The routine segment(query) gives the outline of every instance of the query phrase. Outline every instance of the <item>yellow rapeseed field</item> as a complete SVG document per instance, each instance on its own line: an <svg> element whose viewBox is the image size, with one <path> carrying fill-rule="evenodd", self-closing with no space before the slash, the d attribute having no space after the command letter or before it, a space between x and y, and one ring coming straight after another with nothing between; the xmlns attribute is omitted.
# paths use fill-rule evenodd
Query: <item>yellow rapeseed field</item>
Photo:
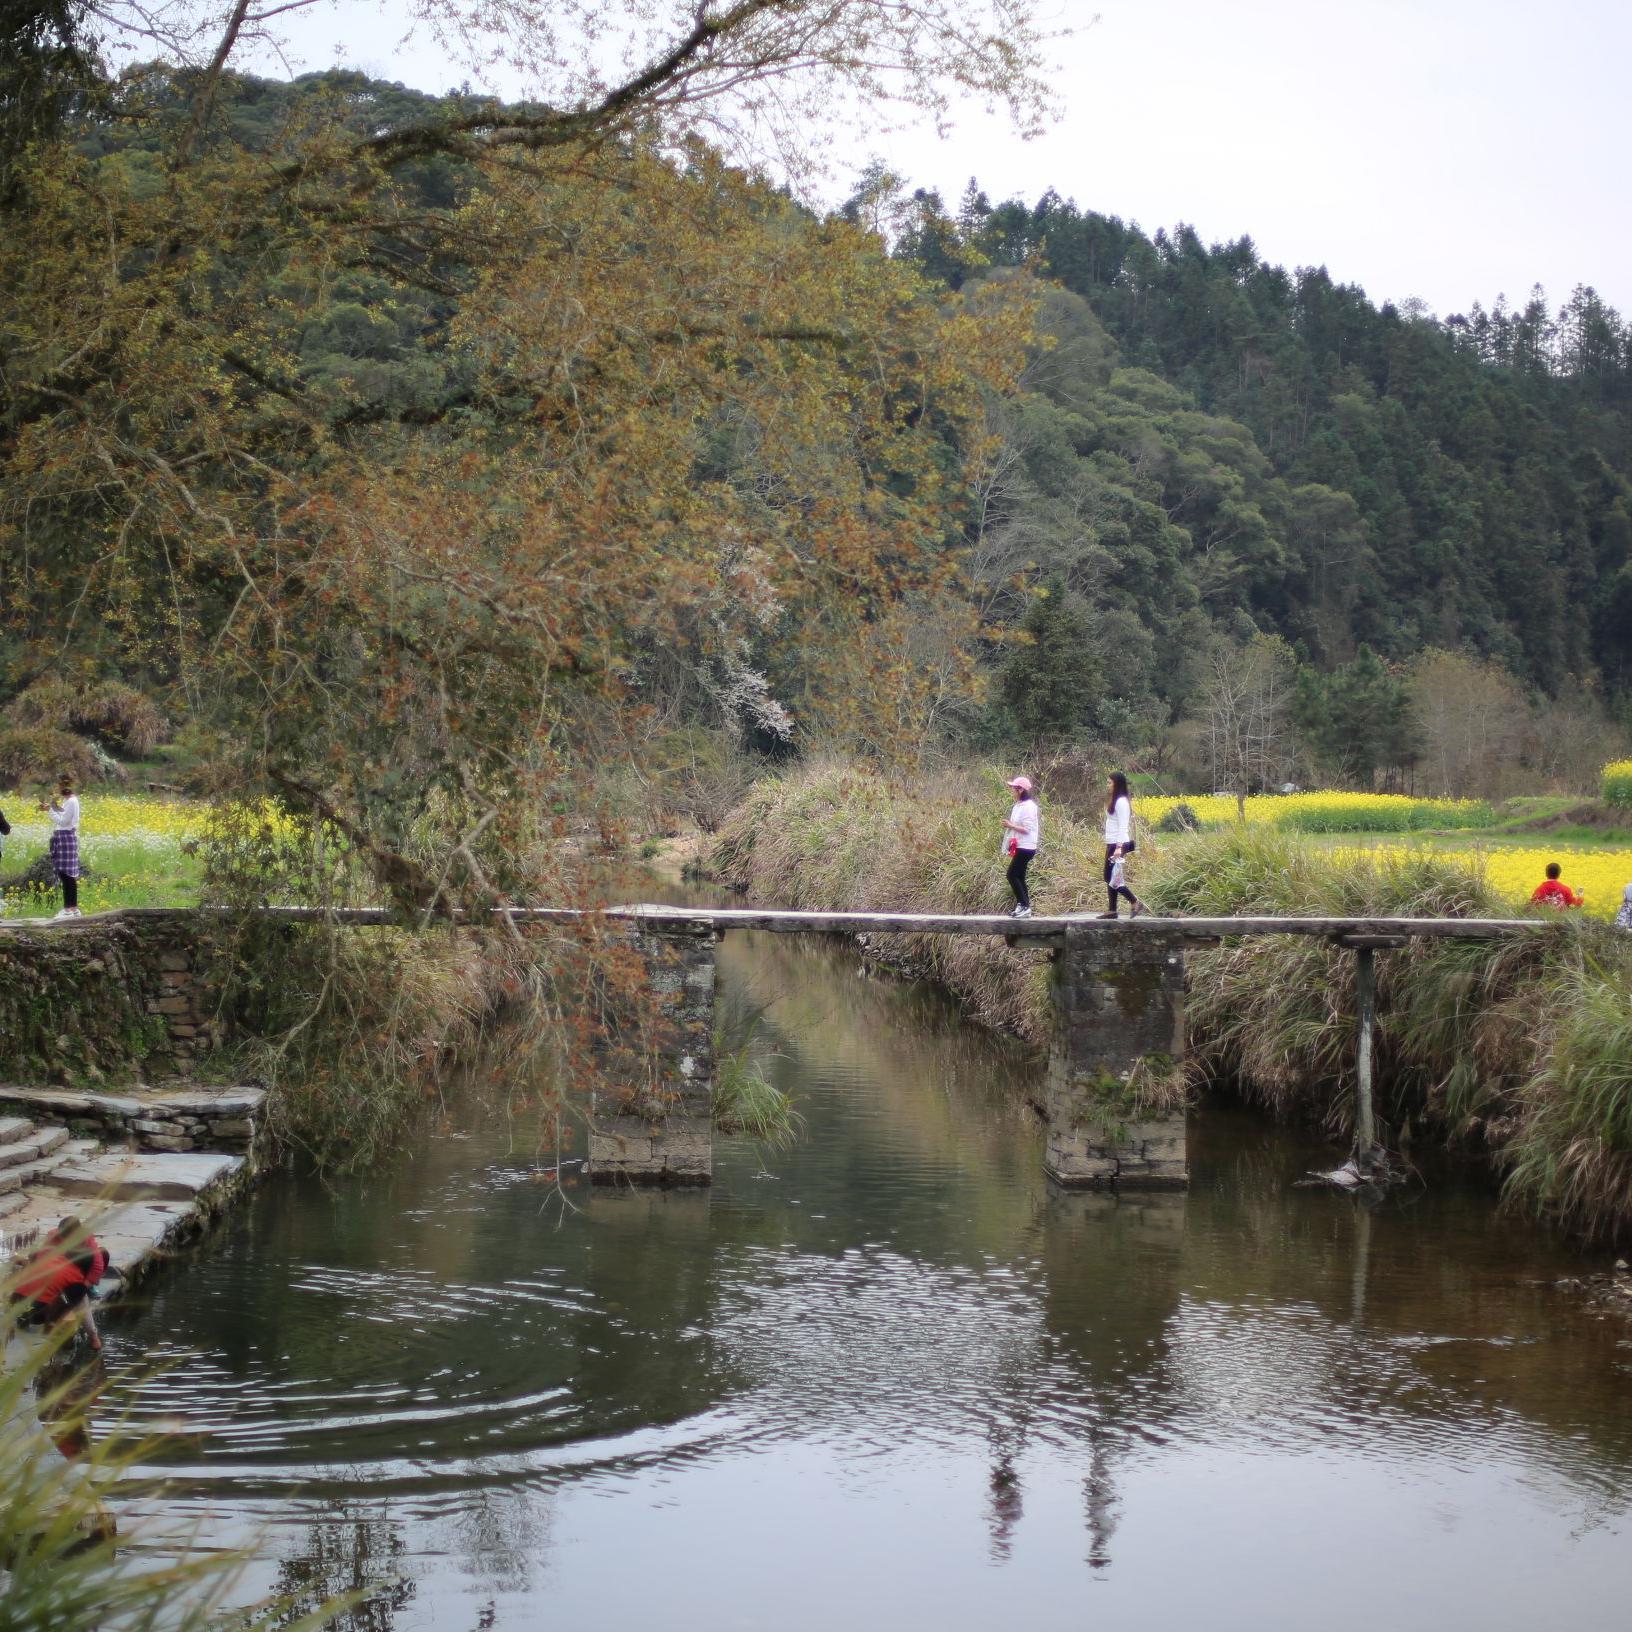
<svg viewBox="0 0 1632 1632"><path fill-rule="evenodd" d="M186 904L197 899L202 866L189 842L206 834L211 818L210 807L197 801L92 792L81 796L80 854L89 874L80 895L88 912L118 907ZM52 827L33 804L7 800L4 807L13 831L5 840L0 876L20 871L46 852ZM5 910L34 916L54 910L56 896L54 890L38 890L14 894ZM285 829L288 820L268 806L266 815L276 828Z"/></svg>
<svg viewBox="0 0 1632 1632"><path fill-rule="evenodd" d="M173 844L198 835L204 827L208 809L203 804L184 800L161 800L125 795L81 795L81 845L88 845L100 837ZM46 842L51 829L48 819L30 804L21 808L14 804L7 811L13 826L13 836L7 843L13 846Z"/></svg>
<svg viewBox="0 0 1632 1632"><path fill-rule="evenodd" d="M1287 830L1310 832L1403 832L1437 828L1469 828L1487 825L1493 818L1490 807L1481 801L1418 798L1405 795L1326 791L1284 795L1251 796L1245 801L1248 824L1263 824ZM1152 825L1180 803L1187 804L1203 824L1227 823L1237 819L1237 803L1233 796L1213 795L1183 797L1143 797L1136 800L1136 810Z"/></svg>
<svg viewBox="0 0 1632 1632"><path fill-rule="evenodd" d="M1625 886L1632 881L1632 850L1594 850L1542 844L1480 844L1475 841L1464 847L1436 843L1429 853L1437 860L1459 863L1518 908L1527 905L1536 886L1542 882L1548 862L1560 862L1562 881L1587 899L1583 910L1593 916L1612 919L1621 902ZM1402 857L1411 853L1413 846L1384 841L1336 848L1335 854Z"/></svg>
<svg viewBox="0 0 1632 1632"><path fill-rule="evenodd" d="M1510 847L1492 847L1478 858L1488 883L1517 902L1525 902L1544 876L1546 863L1558 860L1562 869L1562 881L1587 898L1584 910L1594 916L1612 918L1621 902L1626 884L1632 883L1632 852L1576 850L1540 846Z"/></svg>
<svg viewBox="0 0 1632 1632"><path fill-rule="evenodd" d="M1295 795L1250 797L1246 802L1247 823L1315 834L1384 833L1407 835L1432 829L1477 829L1492 821L1490 808L1480 802L1424 799L1401 795L1330 792L1313 792ZM1435 842L1435 856L1459 860L1517 907L1526 904L1550 860L1561 863L1563 880L1586 898L1585 911L1594 916L1613 917L1632 878L1632 850L1586 849L1539 842L1512 844L1482 841L1474 830L1464 839ZM1135 801L1138 815L1152 826L1180 802L1187 804L1201 822L1208 825L1235 822L1238 811L1233 797L1213 795L1178 798L1143 797ZM1409 845L1385 840L1361 844L1368 853L1403 853Z"/></svg>

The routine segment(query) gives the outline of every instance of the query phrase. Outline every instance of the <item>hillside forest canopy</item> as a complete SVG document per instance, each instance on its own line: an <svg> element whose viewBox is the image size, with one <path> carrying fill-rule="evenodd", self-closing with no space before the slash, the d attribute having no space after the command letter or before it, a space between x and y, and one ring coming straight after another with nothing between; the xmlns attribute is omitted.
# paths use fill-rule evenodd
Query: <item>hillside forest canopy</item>
<svg viewBox="0 0 1632 1632"><path fill-rule="evenodd" d="M1248 241L1206 247L1189 228L1152 234L1059 197L992 205L973 184L955 211L874 165L840 209L816 210L756 170L752 156L789 143L816 100L945 110L949 86L1008 102L1022 123L1045 115L1039 34L1012 0L916 7L749 1L657 10L650 34L630 23L625 70L591 69L524 7L546 95L506 106L468 93L438 98L343 71L267 81L232 66L258 14L165 12L167 59L119 68L78 9L37 3L6 27L0 172L0 785L73 763L89 775L169 734L199 783L227 800L269 798L337 833L383 891L416 906L537 894L569 822L613 821L616 792L712 818L764 762L829 750L895 767L952 757L1051 755L1099 743L1174 782L1258 788L1300 778L1470 794L1580 778L1622 742L1632 703L1632 335L1591 289L1447 317L1373 303L1321 270L1269 267Z"/></svg>

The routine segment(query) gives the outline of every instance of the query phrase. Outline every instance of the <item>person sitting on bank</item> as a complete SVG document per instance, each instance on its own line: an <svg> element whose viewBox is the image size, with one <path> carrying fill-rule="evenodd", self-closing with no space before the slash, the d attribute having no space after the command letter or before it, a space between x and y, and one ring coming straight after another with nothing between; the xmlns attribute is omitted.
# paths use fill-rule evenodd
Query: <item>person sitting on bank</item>
<svg viewBox="0 0 1632 1632"><path fill-rule="evenodd" d="M1561 865L1555 861L1546 865L1544 881L1537 886L1531 897L1532 904L1547 904L1558 909L1579 908L1584 904L1584 893L1577 894L1561 881Z"/></svg>

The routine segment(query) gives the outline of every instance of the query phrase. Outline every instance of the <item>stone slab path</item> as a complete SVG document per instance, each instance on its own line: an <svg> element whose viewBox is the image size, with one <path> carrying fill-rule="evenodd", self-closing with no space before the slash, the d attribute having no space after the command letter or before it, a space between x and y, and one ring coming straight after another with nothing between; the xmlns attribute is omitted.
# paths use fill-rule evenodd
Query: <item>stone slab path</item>
<svg viewBox="0 0 1632 1632"><path fill-rule="evenodd" d="M94 1139L75 1138L67 1126L36 1124L24 1116L0 1115L0 1273L9 1259L32 1250L67 1214L79 1217L94 1232L122 1277L115 1292L131 1285L211 1219L250 1179L252 1170L245 1156L227 1153L146 1151L106 1147Z"/></svg>

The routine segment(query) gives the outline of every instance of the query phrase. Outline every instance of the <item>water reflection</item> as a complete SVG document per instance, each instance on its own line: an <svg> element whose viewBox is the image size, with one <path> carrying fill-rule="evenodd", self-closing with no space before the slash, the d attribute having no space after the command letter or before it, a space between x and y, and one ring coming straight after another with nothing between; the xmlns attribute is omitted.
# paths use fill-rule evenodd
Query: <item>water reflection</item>
<svg viewBox="0 0 1632 1632"><path fill-rule="evenodd" d="M168 1519L228 1542L271 1527L253 1584L319 1592L379 1582L356 1632L519 1626L580 1614L605 1625L829 1627L835 1618L963 1629L1017 1609L1111 1616L1265 1625L1371 1626L1376 1604L1328 1590L1353 1570L1355 1536L1388 1558L1396 1626L1438 1625L1455 1581L1457 1615L1500 1628L1543 1614L1567 1574L1577 1625L1609 1625L1629 1574L1619 1543L1632 1491L1626 1334L1564 1300L1547 1284L1567 1260L1445 1174L1374 1214L1287 1183L1324 1153L1226 1110L1200 1118L1191 1193L1118 1199L1053 1191L1042 1181L1030 1059L967 1028L935 997L863 978L853 955L767 938L725 942L721 991L760 1019L757 1046L807 1118L807 1139L786 1155L726 1145L712 1192L571 1192L569 1209L538 1178L536 1134L474 1109L401 1172L329 1189L290 1181L269 1186L188 1271L159 1281L147 1312L119 1321L109 1344L121 1366L140 1353L175 1361L160 1379L121 1387L137 1418L187 1422ZM1515 1581L1506 1561L1541 1548L1548 1563Z"/></svg>

